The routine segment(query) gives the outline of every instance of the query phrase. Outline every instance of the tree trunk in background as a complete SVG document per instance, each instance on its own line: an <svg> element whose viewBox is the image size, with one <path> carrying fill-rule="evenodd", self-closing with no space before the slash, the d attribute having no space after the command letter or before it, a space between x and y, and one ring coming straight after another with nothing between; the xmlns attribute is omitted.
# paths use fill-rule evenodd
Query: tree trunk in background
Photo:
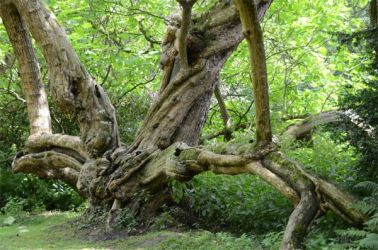
<svg viewBox="0 0 378 250"><path fill-rule="evenodd" d="M214 91L214 95L217 100L219 107L223 123L224 129L223 128L224 134L224 140L226 141L230 141L232 137L232 122L227 110L226 105L222 96L220 89L220 83L218 82L215 86Z"/></svg>
<svg viewBox="0 0 378 250"><path fill-rule="evenodd" d="M14 159L13 166L14 171L34 173L43 178L60 179L71 185L90 201L92 206L111 206L108 222L111 226L121 209L128 208L145 221L158 213L161 206L170 202L168 183L172 180L186 181L205 170L220 174L233 174L248 173L258 175L291 200L296 207L290 217L285 233L281 249L301 248L308 227L316 215L330 209L349 222L359 226L366 219L364 214L349 207L355 199L332 184L309 173L296 163L286 158L271 141L268 91L264 50L261 31L258 21L262 19L272 0L248 1L238 1L245 34L249 43L254 76L253 84L256 104L257 144L229 145L218 147L196 147L209 107L210 99L220 71L228 57L243 39L242 27L236 7L228 1L221 1L206 13L194 18L190 18L191 9L183 11L184 21L172 20L163 43L161 63L163 78L158 97L152 105L132 144L126 148L121 146L118 136L118 128L114 109L105 92L86 71L68 40L64 31L40 0L13 0L0 4L0 8L12 9L12 15L19 18L7 18L7 11L0 12L7 27L26 24L47 62L53 98L63 112L75 116L81 132L80 138L72 136L46 133L28 139L25 150ZM18 60L36 72L36 63L30 41L25 38L23 44L28 44L28 57L17 51L19 40L11 39ZM32 90L26 89L28 78L38 82L38 75L31 78L26 70L21 70L21 75L26 93ZM8 29L9 36L17 37L12 32L13 28ZM37 129L44 130L44 122L38 125ZM181 5L187 2L179 1Z"/></svg>
<svg viewBox="0 0 378 250"><path fill-rule="evenodd" d="M372 48L373 48L375 52L374 57L374 61L373 66L374 64L376 69L378 65L378 38L376 32L377 32L376 30L378 27L378 1L376 0L371 0L370 3L370 24L372 29L375 29L375 37L374 41L372 44Z"/></svg>
<svg viewBox="0 0 378 250"><path fill-rule="evenodd" d="M372 28L376 28L378 25L378 1L376 0L371 0L370 5L370 23Z"/></svg>

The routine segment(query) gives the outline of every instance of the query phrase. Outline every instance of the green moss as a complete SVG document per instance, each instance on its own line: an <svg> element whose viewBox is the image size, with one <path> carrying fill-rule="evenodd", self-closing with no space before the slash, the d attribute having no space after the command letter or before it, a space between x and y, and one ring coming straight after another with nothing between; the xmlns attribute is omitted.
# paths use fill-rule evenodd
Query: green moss
<svg viewBox="0 0 378 250"><path fill-rule="evenodd" d="M279 153L278 152L274 152L270 154L269 159L274 162L281 166L281 167L283 171L287 171L289 175L289 181L293 184L302 183L305 185L312 185L312 181L302 174L295 164L295 163L288 159L287 159Z"/></svg>
<svg viewBox="0 0 378 250"><path fill-rule="evenodd" d="M188 150L183 150L180 155L179 159L182 161L193 160L197 160L198 157L200 153L200 151L196 149L186 149Z"/></svg>
<svg viewBox="0 0 378 250"><path fill-rule="evenodd" d="M297 238L302 238L302 237L306 232L306 228L301 224L297 224L295 227L294 231Z"/></svg>
<svg viewBox="0 0 378 250"><path fill-rule="evenodd" d="M212 144L209 148L208 146L209 150L210 150L215 153L221 154L222 153L226 150L227 146L227 144L225 143L218 143L213 145Z"/></svg>

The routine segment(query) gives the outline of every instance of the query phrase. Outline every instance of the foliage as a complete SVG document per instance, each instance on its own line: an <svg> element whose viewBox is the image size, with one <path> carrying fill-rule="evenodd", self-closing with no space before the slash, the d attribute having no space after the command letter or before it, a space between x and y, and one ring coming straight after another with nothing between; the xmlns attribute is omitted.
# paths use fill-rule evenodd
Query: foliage
<svg viewBox="0 0 378 250"><path fill-rule="evenodd" d="M281 241L282 241L283 232L271 232L264 235L262 242L264 248L269 249L279 249Z"/></svg>
<svg viewBox="0 0 378 250"><path fill-rule="evenodd" d="M234 237L227 233L216 233L214 234L207 231L201 231L197 232L193 232L188 234L182 234L175 238L170 238L164 241L160 246L156 247L156 249L168 249L172 250L177 249L199 249L203 250L212 249L228 249L232 250L243 249L257 249L259 246L251 240L251 238L244 234L238 238Z"/></svg>
<svg viewBox="0 0 378 250"><path fill-rule="evenodd" d="M378 48L378 43L377 28L370 30L366 30L350 34L341 34L340 38L344 46L360 57L362 57L356 60L363 60L367 62L364 66L365 77L361 81L360 85L347 85L344 90L343 95L341 96L339 104L342 109L348 112L353 111L338 127L338 137L348 142L356 148L362 155L360 163L360 172L364 178L374 179L378 178L378 144L376 139L378 135L378 58L376 55ZM351 123L350 117L354 118Z"/></svg>
<svg viewBox="0 0 378 250"><path fill-rule="evenodd" d="M77 209L82 204L83 200L74 190L63 183L55 181L44 181L30 175L18 174L16 175L7 170L0 169L0 207L3 207L2 212L7 213L14 209L18 210L29 211L39 210L43 208L50 210L56 209L61 210L68 210Z"/></svg>
<svg viewBox="0 0 378 250"><path fill-rule="evenodd" d="M154 228L158 229L159 230L165 229L176 225L176 222L172 215L168 212L162 212L154 221Z"/></svg>
<svg viewBox="0 0 378 250"><path fill-rule="evenodd" d="M370 181L366 181L358 184L354 187L359 190L357 191L370 194L361 201L356 204L356 207L366 213L366 214L371 215L369 219L365 224L364 229L357 229L351 228L344 230L340 230L338 233L341 237L342 244L339 245L343 246L354 247L360 247L364 249L378 249L378 184Z"/></svg>
<svg viewBox="0 0 378 250"><path fill-rule="evenodd" d="M341 128L343 132L339 132L339 137L350 142L362 155L360 163L360 171L362 179L369 178L373 180L378 177L378 152L377 150L378 146L376 138L378 135L378 116L375 115L378 113L377 105L378 91L378 85L358 91L355 95L351 96L345 97L344 102L344 108L352 109L359 116L358 121L359 125L363 123L368 125L372 132L370 135L365 131L367 129L347 121L342 124L339 128Z"/></svg>
<svg viewBox="0 0 378 250"><path fill-rule="evenodd" d="M324 178L333 180L345 186L355 182L357 175L355 172L355 167L357 164L359 159L359 155L353 147L350 147L348 143L343 143L332 139L332 134L323 130L318 130L313 132L311 140L306 142L293 142L287 138L282 141L281 147L290 158L299 162L308 169Z"/></svg>
<svg viewBox="0 0 378 250"><path fill-rule="evenodd" d="M24 212L24 208L26 205L26 201L18 198L11 197L7 202L4 207L1 208L1 212L2 212L7 215L17 215L23 212Z"/></svg>
<svg viewBox="0 0 378 250"><path fill-rule="evenodd" d="M138 224L134 213L131 209L127 208L123 208L117 216L115 226L120 229L122 229L126 228L128 233L134 233Z"/></svg>
<svg viewBox="0 0 378 250"><path fill-rule="evenodd" d="M184 197L189 199L191 206L197 214L213 227L218 225L222 228L238 232L248 232L263 233L267 231L283 229L287 219L290 214L292 207L285 197L284 197L267 184L260 180L256 177L248 175L228 176L221 176L210 173L205 173L193 178L190 189L186 189Z"/></svg>

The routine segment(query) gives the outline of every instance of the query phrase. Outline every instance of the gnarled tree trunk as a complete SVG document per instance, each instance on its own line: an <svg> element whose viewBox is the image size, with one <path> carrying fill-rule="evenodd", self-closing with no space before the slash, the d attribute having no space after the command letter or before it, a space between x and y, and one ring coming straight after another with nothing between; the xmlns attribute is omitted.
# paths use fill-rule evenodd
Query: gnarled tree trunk
<svg viewBox="0 0 378 250"><path fill-rule="evenodd" d="M355 201L351 196L330 183L305 171L302 167L286 158L272 142L269 113L268 90L263 42L258 20L262 19L272 0L261 0L256 3L252 0L237 1L242 24L236 7L229 1L220 1L208 12L194 18L191 17L191 9L195 1L180 0L183 18L179 20L172 20L172 25L167 28L167 34L164 40L161 62L163 77L158 97L152 105L132 144L127 148L120 146L115 111L105 92L86 71L57 21L40 0L10 0L0 2L1 15L21 68L26 69L20 71L27 97L35 89L43 93L43 86L40 82L38 68L28 36L29 31L41 49L48 66L52 97L62 111L75 117L81 133L80 137L50 133L49 117L45 95L41 95L41 99L28 101L28 105L34 105L32 110L37 111L36 119L45 121L33 123L34 115L30 115L31 124L36 124L39 134L28 139L25 150L16 156L12 166L15 171L34 173L42 178L62 180L74 187L94 205L112 205L109 221L119 208L129 207L143 216L154 216L162 204L169 202L168 182L173 179L184 181L203 171L211 171L221 174L251 173L259 176L272 185L292 201L295 206L285 232L282 249L300 249L308 227L317 216L329 208L350 223L360 225L365 219L364 215L349 206ZM221 69L227 59L243 38L243 31L248 40L251 53L251 63L254 67L253 87L256 106L257 144L231 145L220 148L196 147L209 107L210 99ZM137 199L135 194L148 193L147 199Z"/></svg>

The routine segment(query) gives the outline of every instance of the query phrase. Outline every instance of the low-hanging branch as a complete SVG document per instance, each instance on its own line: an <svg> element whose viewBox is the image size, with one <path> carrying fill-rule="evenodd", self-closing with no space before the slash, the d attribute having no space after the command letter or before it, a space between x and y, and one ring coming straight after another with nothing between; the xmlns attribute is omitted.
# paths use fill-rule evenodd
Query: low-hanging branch
<svg viewBox="0 0 378 250"><path fill-rule="evenodd" d="M356 126L365 132L368 137L374 138L374 128L371 126L352 110L349 109L345 111L337 110L333 110L321 112L313 115L308 115L303 120L298 123L289 125L286 129L282 134L282 136L291 138L297 140L309 139L313 130L319 126L328 124L341 122L346 121Z"/></svg>

